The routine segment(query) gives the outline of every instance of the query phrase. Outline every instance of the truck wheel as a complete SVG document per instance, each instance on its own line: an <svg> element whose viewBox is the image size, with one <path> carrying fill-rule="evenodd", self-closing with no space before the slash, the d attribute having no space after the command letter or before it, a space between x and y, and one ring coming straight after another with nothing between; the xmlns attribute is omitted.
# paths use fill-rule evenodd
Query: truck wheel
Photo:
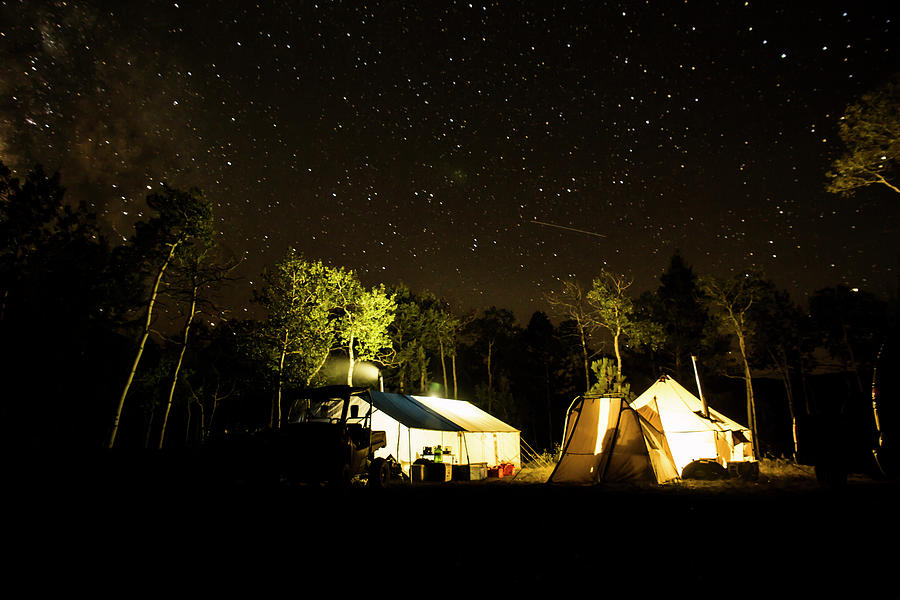
<svg viewBox="0 0 900 600"><path fill-rule="evenodd" d="M389 462L382 458L375 458L370 467L369 480L369 485L376 488L384 488L389 484L391 475Z"/></svg>

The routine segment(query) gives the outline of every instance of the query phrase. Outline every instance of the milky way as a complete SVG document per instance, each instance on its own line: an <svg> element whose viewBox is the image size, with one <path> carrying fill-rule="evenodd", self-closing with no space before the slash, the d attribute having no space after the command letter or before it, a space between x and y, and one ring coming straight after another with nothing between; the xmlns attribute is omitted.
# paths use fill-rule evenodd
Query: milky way
<svg viewBox="0 0 900 600"><path fill-rule="evenodd" d="M142 198L161 184L201 187L215 203L222 243L246 262L233 311L239 312L261 269L293 246L309 257L356 269L368 284L402 282L443 295L463 307L508 306L521 319L547 307L542 297L570 275L588 283L601 267L630 274L639 289L653 288L676 248L699 273L725 275L757 264L796 296L842 282L883 294L897 287L899 201L886 190L867 189L848 199L824 191L829 162L841 151L836 125L845 105L898 71L896 23L881 3L781 3L421 2L313 3L287 2L0 2L0 159L21 173L36 162L60 171L71 197L91 201L116 240L128 237L133 219L146 216Z"/></svg>

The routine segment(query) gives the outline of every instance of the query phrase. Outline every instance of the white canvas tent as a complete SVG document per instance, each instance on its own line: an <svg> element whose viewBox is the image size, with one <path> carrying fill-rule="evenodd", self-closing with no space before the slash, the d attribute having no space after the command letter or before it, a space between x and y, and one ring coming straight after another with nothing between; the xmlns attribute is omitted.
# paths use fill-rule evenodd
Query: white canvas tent
<svg viewBox="0 0 900 600"><path fill-rule="evenodd" d="M407 474L411 464L423 456L424 449L439 446L450 451L449 456L443 456L444 462L462 465L484 463L490 468L505 463L513 463L516 469L521 468L520 431L466 401L388 393L371 390L352 398L351 406L358 405L358 415L363 416L372 408L371 429L386 431L387 446L377 451L376 456L382 457L393 456Z"/></svg>
<svg viewBox="0 0 900 600"><path fill-rule="evenodd" d="M591 483L647 480L663 483L680 478L685 466L696 460L711 459L726 467L731 463L752 460L752 450L749 430L712 409L704 411L703 403L671 378L664 375L642 394L630 403L620 398L588 396L576 398L567 415L565 437L560 459L549 479L550 483Z"/></svg>
<svg viewBox="0 0 900 600"><path fill-rule="evenodd" d="M642 394L632 401L631 406L640 413L648 416L654 413L658 415L677 469L680 474L686 465L697 459L713 459L726 468L730 463L754 460L750 429L710 408L706 417L703 402L670 377L663 376Z"/></svg>
<svg viewBox="0 0 900 600"><path fill-rule="evenodd" d="M664 436L660 430L636 411L623 398L585 396L577 398L570 408L567 417L565 439L560 459L549 479L550 483L586 483L636 481L654 481L664 483L677 478L678 474Z"/></svg>

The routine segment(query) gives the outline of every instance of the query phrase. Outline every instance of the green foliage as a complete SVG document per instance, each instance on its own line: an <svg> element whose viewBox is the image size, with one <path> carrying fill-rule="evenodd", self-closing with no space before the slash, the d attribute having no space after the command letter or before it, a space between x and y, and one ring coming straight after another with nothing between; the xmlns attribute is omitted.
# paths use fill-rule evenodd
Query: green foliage
<svg viewBox="0 0 900 600"><path fill-rule="evenodd" d="M624 276L602 269L600 276L594 279L592 287L586 296L596 311L598 323L609 331L613 337L614 348L618 370L621 374L622 367L621 344L626 339L635 347L645 346L655 349L665 340L664 330L652 320L638 318L635 305L628 292L633 282Z"/></svg>
<svg viewBox="0 0 900 600"><path fill-rule="evenodd" d="M284 386L295 387L313 384L321 372L322 367L338 338L338 330L330 312L338 307L338 297L333 291L334 285L339 285L351 275L345 270L329 268L320 261L309 261L292 249L272 268L265 270L262 276L262 286L254 295L253 300L266 310L266 318L257 333L259 344L258 348L270 370L277 376L277 388Z"/></svg>
<svg viewBox="0 0 900 600"><path fill-rule="evenodd" d="M849 195L861 188L877 184L883 185L900 194L897 169L900 164L900 73L881 87L862 96L859 102L849 105L840 120L839 134L846 148L845 152L832 163L832 170L826 174L830 179L827 188L829 192Z"/></svg>
<svg viewBox="0 0 900 600"><path fill-rule="evenodd" d="M353 372L357 361L372 361L384 364L390 361L393 349L389 328L395 317L396 305L393 295L389 294L383 283L367 290L352 271L348 271L336 281L333 287L336 298L336 323L338 340L341 346L347 353L349 361L348 376L348 384L352 384Z"/></svg>
<svg viewBox="0 0 900 600"><path fill-rule="evenodd" d="M436 313L433 307L433 296L415 294L406 286L401 284L390 289L396 304L395 317L389 329L394 355L391 361L391 366L400 391L411 392L415 390L415 380L424 381L427 377L427 373L430 360L428 355L437 346L436 327Z"/></svg>
<svg viewBox="0 0 900 600"><path fill-rule="evenodd" d="M613 394L629 400L634 397L624 375L619 372L615 363L610 359L605 357L591 362L591 369L595 376L595 382L587 393L601 395Z"/></svg>

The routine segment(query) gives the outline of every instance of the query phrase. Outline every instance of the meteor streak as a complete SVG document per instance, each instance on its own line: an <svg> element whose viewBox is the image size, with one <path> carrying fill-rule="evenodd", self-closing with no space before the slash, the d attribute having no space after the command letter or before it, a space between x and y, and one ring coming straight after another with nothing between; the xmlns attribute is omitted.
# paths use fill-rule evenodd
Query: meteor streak
<svg viewBox="0 0 900 600"><path fill-rule="evenodd" d="M594 236L603 238L607 237L605 235L585 230L562 225L534 220L530 223L546 226L552 227Z"/></svg>

